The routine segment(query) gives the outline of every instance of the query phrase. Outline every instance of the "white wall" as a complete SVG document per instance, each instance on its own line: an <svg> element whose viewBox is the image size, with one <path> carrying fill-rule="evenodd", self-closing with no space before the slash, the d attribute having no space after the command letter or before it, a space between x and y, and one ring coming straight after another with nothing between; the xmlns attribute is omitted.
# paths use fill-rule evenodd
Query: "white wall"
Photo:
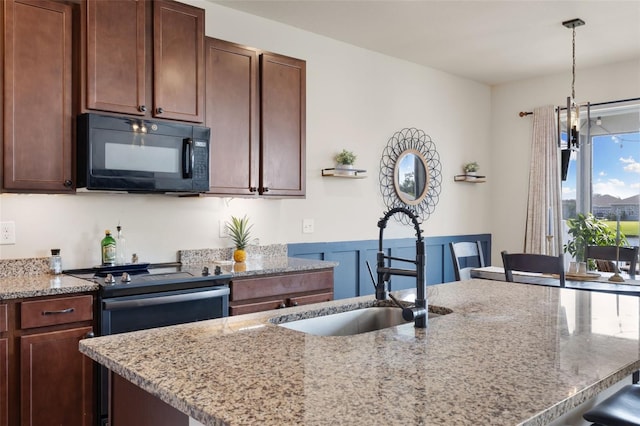
<svg viewBox="0 0 640 426"><path fill-rule="evenodd" d="M404 126L423 129L435 141L442 164L442 190L436 210L423 227L427 236L490 232L494 208L488 200L498 176L490 159L491 92L487 86L361 49L320 36L203 1L187 1L206 9L206 31L207 35L307 60L307 197L295 200L207 198L180 198L165 196L119 194L37 195L0 194L0 221L16 221L17 245L0 246L0 255L2 259L48 256L50 248L61 248L65 268L90 266L99 262L99 243L105 228L114 229L118 222L123 225L130 249L138 253L142 262L175 261L177 249L230 246L229 241L218 238L218 223L232 215L248 214L261 244L377 239L376 224L384 209L378 185L379 160L388 139ZM359 155L355 166L369 170L368 180L321 178L320 169L333 166L332 157L343 148L354 150ZM490 182L476 185L453 182L453 176L460 173L462 164L477 159ZM386 237L412 237L411 229L390 222ZM302 234L303 218L315 219L314 234ZM531 104L526 103L513 108L510 114Z"/></svg>
<svg viewBox="0 0 640 426"><path fill-rule="evenodd" d="M571 72L568 66L568 72L563 74L543 77L501 85L492 88L491 117L491 179L493 184L491 190L491 207L492 259L494 264L501 265L500 251L505 250L512 252L522 251L524 247L524 235L528 185L528 176L533 120L532 116L521 118L517 115L521 111L531 111L536 107L547 105L566 105L566 97L570 95L571 83ZM596 103L640 97L640 60L636 60L589 69L577 69L575 88L577 101Z"/></svg>

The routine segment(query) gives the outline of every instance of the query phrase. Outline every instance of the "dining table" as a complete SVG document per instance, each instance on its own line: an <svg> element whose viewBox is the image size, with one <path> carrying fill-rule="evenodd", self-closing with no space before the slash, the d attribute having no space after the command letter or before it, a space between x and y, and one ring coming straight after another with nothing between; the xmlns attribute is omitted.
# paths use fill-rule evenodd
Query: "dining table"
<svg viewBox="0 0 640 426"><path fill-rule="evenodd" d="M608 280L615 274L611 272L589 271L584 274L565 274L565 288L603 292L618 294L640 296L640 276L631 276L624 271L618 274L623 280L623 282L616 282ZM513 281L519 283L542 285L546 286L561 287L558 275L512 271ZM502 281L506 281L504 268L500 266L489 266L485 267L475 268L471 270L471 277Z"/></svg>

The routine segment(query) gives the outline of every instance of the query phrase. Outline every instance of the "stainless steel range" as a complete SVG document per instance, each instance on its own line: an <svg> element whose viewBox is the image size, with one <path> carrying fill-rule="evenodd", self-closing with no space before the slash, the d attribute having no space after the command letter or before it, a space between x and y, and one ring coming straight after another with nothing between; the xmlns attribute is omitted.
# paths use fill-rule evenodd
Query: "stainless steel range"
<svg viewBox="0 0 640 426"><path fill-rule="evenodd" d="M100 308L99 324L100 336L218 318L228 316L229 286L231 274L222 274L219 267L207 267L197 268L185 266L178 263L169 264L136 264L108 267L97 267L89 269L65 271L66 274L98 283L100 287L98 300ZM99 379L100 416L102 424L107 424L108 406L108 371L102 367Z"/></svg>

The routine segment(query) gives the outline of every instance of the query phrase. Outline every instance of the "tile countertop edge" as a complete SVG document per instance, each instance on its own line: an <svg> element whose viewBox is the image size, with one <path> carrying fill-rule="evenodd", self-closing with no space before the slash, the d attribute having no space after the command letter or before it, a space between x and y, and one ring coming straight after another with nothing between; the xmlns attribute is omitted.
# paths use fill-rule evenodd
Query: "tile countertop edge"
<svg viewBox="0 0 640 426"><path fill-rule="evenodd" d="M135 364L129 367L120 361L112 359L109 353L105 354L101 352L100 339L112 339L108 343L120 345L137 339L129 338L131 333L84 340L79 344L81 352L103 364L130 381L195 419L209 425L230 421L219 414L214 414L192 404L187 400L173 393L170 384L154 382L153 374L137 372ZM309 306L287 308L285 312L276 312L270 311L210 321L201 323L187 324L170 327L165 331L173 334L191 331L216 330L210 337L215 339L223 338L227 335L232 335L240 331L267 325L272 330L276 330L270 322L284 315L304 317L308 311L316 311L316 315L323 310L334 312L344 307L350 308L371 305L373 296L351 298ZM558 398L556 402L541 411L534 413L527 419L520 419L518 424L526 426L543 425L587 401L605 389L640 369L640 359L635 359L623 365L616 364L615 369L603 377L588 379L588 386L582 387L564 399ZM452 315L458 317L478 314L472 311L464 312L468 307L456 306ZM155 341L155 337L165 334L163 330L157 329L150 332L149 341ZM413 290L398 292L400 297L410 300ZM382 336L396 333L387 329L373 332ZM470 280L485 286L488 281L476 279ZM435 304L446 305L446 297L443 304L437 299ZM546 288L545 292L561 290ZM281 329L276 332L287 333ZM437 320L434 327L438 327ZM140 337L146 336L140 333ZM450 286L455 284L444 284Z"/></svg>

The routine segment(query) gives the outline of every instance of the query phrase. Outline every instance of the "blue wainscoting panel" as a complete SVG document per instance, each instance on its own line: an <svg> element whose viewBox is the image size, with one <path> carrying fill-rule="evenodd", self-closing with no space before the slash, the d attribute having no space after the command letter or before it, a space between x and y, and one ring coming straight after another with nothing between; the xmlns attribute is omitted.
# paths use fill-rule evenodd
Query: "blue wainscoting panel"
<svg viewBox="0 0 640 426"><path fill-rule="evenodd" d="M363 240L358 241L311 243L297 243L288 245L288 256L293 257L340 262L334 272L334 298L339 299L374 294L374 289L366 263L370 263L375 279L376 277L376 257L378 249L378 240ZM449 243L465 241L481 241L485 257L485 263L491 266L491 234L486 234L465 235L425 238L426 254L426 280L428 285L454 281L453 263L451 257ZM415 239L404 238L384 240L384 250L386 255L401 258L415 259ZM393 276L391 280L391 290L397 290L415 287L415 280L410 277ZM415 269L414 264L398 261L393 261L391 266L410 269Z"/></svg>

